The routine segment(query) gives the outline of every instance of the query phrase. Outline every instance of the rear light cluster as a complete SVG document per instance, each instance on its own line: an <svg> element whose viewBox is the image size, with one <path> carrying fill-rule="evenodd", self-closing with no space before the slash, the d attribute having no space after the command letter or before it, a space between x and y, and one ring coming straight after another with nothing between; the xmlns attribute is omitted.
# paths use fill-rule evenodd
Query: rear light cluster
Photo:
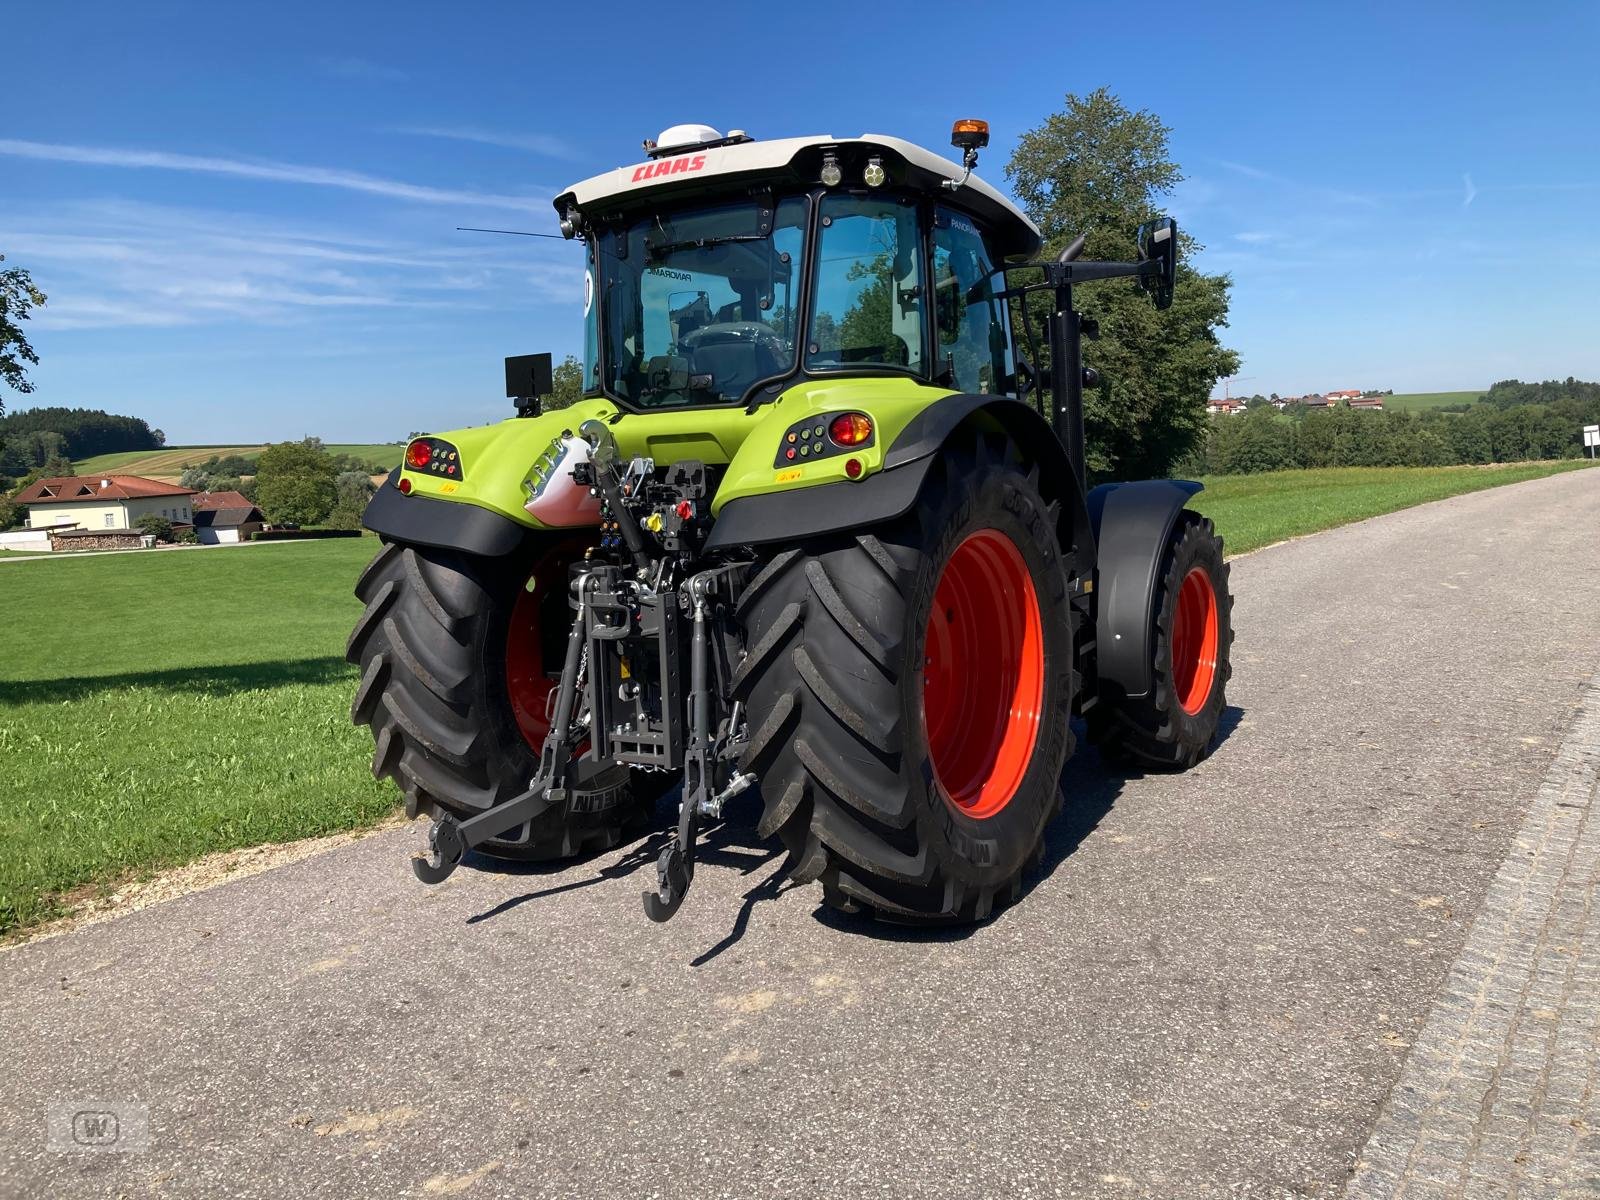
<svg viewBox="0 0 1600 1200"><path fill-rule="evenodd" d="M829 427L829 434L833 441L841 446L852 447L864 444L870 440L873 432L873 426L869 417L860 413L845 413L834 418Z"/></svg>
<svg viewBox="0 0 1600 1200"><path fill-rule="evenodd" d="M791 426L781 437L774 465L778 468L803 465L821 458L834 457L844 452L872 446L875 440L873 420L866 414L854 411L840 414L827 414L810 417ZM857 460L857 470L853 473L846 469L851 478L858 478L861 472L861 463Z"/></svg>
<svg viewBox="0 0 1600 1200"><path fill-rule="evenodd" d="M436 438L419 438L410 443L405 451L404 466L408 469L452 480L462 479L464 471L459 454L452 444ZM402 491L408 491L410 487L402 487Z"/></svg>

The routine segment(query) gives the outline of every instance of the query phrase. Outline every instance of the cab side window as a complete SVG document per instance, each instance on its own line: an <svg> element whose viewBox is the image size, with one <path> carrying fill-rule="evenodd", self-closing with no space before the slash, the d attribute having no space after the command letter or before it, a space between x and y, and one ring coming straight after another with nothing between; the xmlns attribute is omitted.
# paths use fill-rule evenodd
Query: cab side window
<svg viewBox="0 0 1600 1200"><path fill-rule="evenodd" d="M922 371L923 347L921 268L917 208L893 198L830 194L822 200L820 242L814 285L815 299L806 362L808 370L830 370L865 364L905 368L915 374Z"/></svg>
<svg viewBox="0 0 1600 1200"><path fill-rule="evenodd" d="M974 394L1010 393L1014 387L1014 367L1006 304L994 294L1004 288L1003 277L995 273L995 265L977 229L966 215L942 208L935 215L933 267L938 351L949 369L957 391Z"/></svg>

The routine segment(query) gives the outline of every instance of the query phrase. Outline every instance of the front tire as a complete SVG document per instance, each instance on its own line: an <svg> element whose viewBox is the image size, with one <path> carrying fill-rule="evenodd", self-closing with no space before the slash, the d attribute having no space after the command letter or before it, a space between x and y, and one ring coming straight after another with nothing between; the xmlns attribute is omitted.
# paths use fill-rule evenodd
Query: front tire
<svg viewBox="0 0 1600 1200"><path fill-rule="evenodd" d="M438 548L388 542L362 575L355 592L367 606L349 640L346 657L361 668L361 680L352 708L352 720L372 728L375 744L371 771L401 787L408 816L449 814L462 820L509 800L525 790L535 771L547 721L544 710L571 617L567 602L567 565L579 552L558 543L539 543L504 559L488 559ZM649 816L624 767L598 769L580 758L573 765L578 781L566 803L480 847L487 854L526 859L565 857L608 849Z"/></svg>
<svg viewBox="0 0 1600 1200"><path fill-rule="evenodd" d="M1067 575L1055 534L1055 517L1009 443L995 439L972 454L950 454L935 468L913 513L873 532L828 536L774 554L758 567L738 605L749 648L734 677L735 695L747 704L751 734L742 767L758 773L763 801L761 836L779 835L791 855L790 875L801 881L820 880L827 904L894 917L975 921L1020 893L1023 871L1040 857L1045 827L1060 808L1059 775L1073 743L1068 721L1074 688Z"/></svg>
<svg viewBox="0 0 1600 1200"><path fill-rule="evenodd" d="M1088 734L1106 759L1116 764L1158 770L1182 770L1196 765L1212 752L1226 704L1225 687L1231 676L1232 604L1222 540L1216 536L1211 520L1185 509L1178 519L1165 551L1159 582L1153 635L1152 687L1148 696L1139 700L1102 701L1087 714Z"/></svg>

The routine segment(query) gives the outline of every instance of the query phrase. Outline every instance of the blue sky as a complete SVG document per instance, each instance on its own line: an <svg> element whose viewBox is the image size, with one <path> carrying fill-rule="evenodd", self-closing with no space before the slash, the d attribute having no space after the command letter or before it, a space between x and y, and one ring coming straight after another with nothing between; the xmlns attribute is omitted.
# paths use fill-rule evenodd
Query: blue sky
<svg viewBox="0 0 1600 1200"><path fill-rule="evenodd" d="M1187 174L1169 208L1205 246L1200 265L1234 276L1230 343L1244 356L1235 393L1388 386L1401 391L1477 388L1503 377L1600 376L1594 214L1600 198L1600 6L1590 4L1010 5L605 6L382 3L97 4L62 1L13 11L3 52L7 85L0 130L0 253L31 270L51 301L34 323L36 403L94 406L144 415L181 445L319 435L329 441L393 440L413 429L483 422L507 414L500 359L508 353L579 350L582 269L574 244L453 232L458 223L553 230L549 199L571 181L638 158L640 140L679 120L746 129L759 136L885 132L943 149L953 117L985 116L995 134L979 170L999 187L1014 138L1058 107L1065 93L1105 86L1172 125L1174 154Z"/></svg>

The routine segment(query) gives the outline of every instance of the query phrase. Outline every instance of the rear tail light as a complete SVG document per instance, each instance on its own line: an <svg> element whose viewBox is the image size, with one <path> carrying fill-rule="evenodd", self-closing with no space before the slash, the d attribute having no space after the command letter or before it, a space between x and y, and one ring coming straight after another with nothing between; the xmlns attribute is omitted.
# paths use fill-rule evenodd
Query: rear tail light
<svg viewBox="0 0 1600 1200"><path fill-rule="evenodd" d="M433 448L430 442L426 440L418 440L410 443L406 452L406 460L409 466L417 470L422 470L428 467L433 457Z"/></svg>
<svg viewBox="0 0 1600 1200"><path fill-rule="evenodd" d="M873 430L872 420L863 413L852 412L843 414L833 419L829 427L829 435L836 444L842 446L855 446L863 444L871 438Z"/></svg>

